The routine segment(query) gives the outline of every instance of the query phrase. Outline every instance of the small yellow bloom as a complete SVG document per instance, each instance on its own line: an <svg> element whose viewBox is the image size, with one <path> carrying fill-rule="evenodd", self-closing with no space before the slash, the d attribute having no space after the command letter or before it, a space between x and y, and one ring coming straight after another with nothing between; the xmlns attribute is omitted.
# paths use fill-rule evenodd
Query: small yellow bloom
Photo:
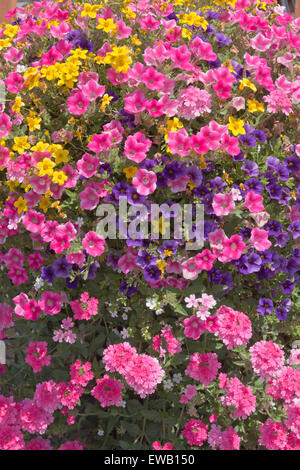
<svg viewBox="0 0 300 470"><path fill-rule="evenodd" d="M98 29L104 30L104 32L108 33L116 31L118 27L114 22L112 18L105 19L103 18L99 18L99 25L95 28Z"/></svg>
<svg viewBox="0 0 300 470"><path fill-rule="evenodd" d="M40 117L27 117L26 119L29 129L30 132L32 132L36 129L40 129L40 125L41 119Z"/></svg>
<svg viewBox="0 0 300 470"><path fill-rule="evenodd" d="M24 105L20 97L18 95L15 99L14 105L12 107L12 111L18 114L20 114L21 107L24 106Z"/></svg>
<svg viewBox="0 0 300 470"><path fill-rule="evenodd" d="M244 87L248 87L254 91L255 93L257 90L257 89L255 85L247 79L244 78L244 79L240 81L240 83L239 87L242 91L244 88Z"/></svg>
<svg viewBox="0 0 300 470"><path fill-rule="evenodd" d="M237 119L231 116L230 115L229 120L228 129L232 132L234 136L236 136L240 134L246 134L246 132L243 126L244 126L244 121L240 119Z"/></svg>
<svg viewBox="0 0 300 470"><path fill-rule="evenodd" d="M167 267L167 262L163 260L158 260L157 263L158 268L159 268L162 273L162 275L163 275L166 265Z"/></svg>
<svg viewBox="0 0 300 470"><path fill-rule="evenodd" d="M16 151L20 154L24 153L26 149L27 150L30 149L30 145L28 142L28 137L26 136L22 136L24 137L15 137L14 140L14 144L12 148L12 149Z"/></svg>
<svg viewBox="0 0 300 470"><path fill-rule="evenodd" d="M123 171L125 174L127 179L132 179L135 175L136 171L137 173L138 168L134 166L130 166L128 167L123 169Z"/></svg>
<svg viewBox="0 0 300 470"><path fill-rule="evenodd" d="M14 205L18 210L18 212L19 214L28 210L27 203L26 199L23 199L23 197L19 197L17 201L15 201Z"/></svg>
<svg viewBox="0 0 300 470"><path fill-rule="evenodd" d="M258 101L254 99L252 100L247 100L249 111L250 113L259 112L264 112L264 107L263 103L258 102Z"/></svg>
<svg viewBox="0 0 300 470"><path fill-rule="evenodd" d="M13 25L9 24L6 27L5 31L4 29L4 35L5 35L11 38L15 37L17 33L20 29L21 28L17 25Z"/></svg>
<svg viewBox="0 0 300 470"><path fill-rule="evenodd" d="M64 182L68 180L68 178L66 174L62 171L54 171L52 179L53 183L58 183L61 187L64 183Z"/></svg>
<svg viewBox="0 0 300 470"><path fill-rule="evenodd" d="M114 97L112 97L107 94L105 94L102 98L100 108L101 111L104 112L107 106L113 98Z"/></svg>
<svg viewBox="0 0 300 470"><path fill-rule="evenodd" d="M53 169L56 165L55 163L48 158L44 158L42 161L37 163L37 167L40 171L39 172L39 176L46 176L44 175L52 176L53 174Z"/></svg>
<svg viewBox="0 0 300 470"><path fill-rule="evenodd" d="M41 196L41 200L40 201L39 206L44 212L45 213L46 213L50 205L50 201L48 197L44 196Z"/></svg>
<svg viewBox="0 0 300 470"><path fill-rule="evenodd" d="M172 255L172 251L170 250L164 250L164 255L168 257Z"/></svg>

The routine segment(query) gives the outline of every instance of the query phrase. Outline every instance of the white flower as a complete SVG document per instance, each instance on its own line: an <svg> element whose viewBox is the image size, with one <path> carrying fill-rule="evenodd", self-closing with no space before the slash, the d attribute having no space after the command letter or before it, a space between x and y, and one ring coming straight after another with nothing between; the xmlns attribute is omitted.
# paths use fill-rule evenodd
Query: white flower
<svg viewBox="0 0 300 470"><path fill-rule="evenodd" d="M173 380L167 379L163 382L164 391L165 390L170 390L172 389L174 385L172 381Z"/></svg>
<svg viewBox="0 0 300 470"><path fill-rule="evenodd" d="M118 315L118 314L117 310L114 310L110 312L110 314L112 318L116 318Z"/></svg>
<svg viewBox="0 0 300 470"><path fill-rule="evenodd" d="M120 337L121 335L122 339L125 339L129 337L129 333L128 333L127 329L123 328L121 332L120 333Z"/></svg>
<svg viewBox="0 0 300 470"><path fill-rule="evenodd" d="M122 399L121 404L120 406L124 408L126 408L126 402L127 401L123 400Z"/></svg>
<svg viewBox="0 0 300 470"><path fill-rule="evenodd" d="M44 280L42 278L38 277L35 282L34 286L35 290L37 290L43 286L44 284Z"/></svg>
<svg viewBox="0 0 300 470"><path fill-rule="evenodd" d="M173 381L176 383L180 383L182 380L182 375L181 373L177 373L173 375Z"/></svg>
<svg viewBox="0 0 300 470"><path fill-rule="evenodd" d="M16 70L18 73L22 73L26 71L28 68L28 66L24 65L18 64L16 68Z"/></svg>
<svg viewBox="0 0 300 470"><path fill-rule="evenodd" d="M153 310L157 307L157 303L156 299L152 298L154 299L149 298L147 299L146 300L146 305L149 309Z"/></svg>
<svg viewBox="0 0 300 470"><path fill-rule="evenodd" d="M155 315L161 315L163 313L163 309L159 308L161 309L157 309L155 313L157 314Z"/></svg>
<svg viewBox="0 0 300 470"><path fill-rule="evenodd" d="M125 312L122 316L122 319L126 321L128 318L127 314Z"/></svg>
<svg viewBox="0 0 300 470"><path fill-rule="evenodd" d="M101 429L99 429L97 433L97 435L101 437L102 436L104 435L104 431Z"/></svg>
<svg viewBox="0 0 300 470"><path fill-rule="evenodd" d="M75 220L75 225L76 223L79 227L80 228L84 223L84 219L82 217L78 217L76 221Z"/></svg>

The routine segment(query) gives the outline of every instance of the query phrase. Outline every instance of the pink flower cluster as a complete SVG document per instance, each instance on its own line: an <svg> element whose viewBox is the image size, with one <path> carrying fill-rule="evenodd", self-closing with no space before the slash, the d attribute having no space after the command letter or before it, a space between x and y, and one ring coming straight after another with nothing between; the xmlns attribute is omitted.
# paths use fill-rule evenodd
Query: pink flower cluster
<svg viewBox="0 0 300 470"><path fill-rule="evenodd" d="M80 299L80 303L79 300L72 301L71 300L70 305L74 314L74 319L83 320L90 320L92 316L94 316L98 314L98 299L94 297L89 297L89 296L88 292L85 292L81 294Z"/></svg>
<svg viewBox="0 0 300 470"><path fill-rule="evenodd" d="M207 439L207 432L208 426L204 424L201 420L197 420L193 418L192 418L187 422L185 423L183 431L181 433L187 440L189 445L201 447L206 439Z"/></svg>
<svg viewBox="0 0 300 470"><path fill-rule="evenodd" d="M284 353L279 346L271 341L261 341L256 343L249 349L252 366L255 373L259 375L261 379L264 379L276 375L280 371L284 364Z"/></svg>
<svg viewBox="0 0 300 470"><path fill-rule="evenodd" d="M252 391L251 387L243 385L237 377L230 378L232 379L227 379L225 385L221 387L226 389L226 393L225 396L221 397L221 401L224 406L231 406L235 409L231 418L239 418L246 419L251 413L255 411L256 398ZM222 377L222 381L227 378ZM225 376L227 374L221 374Z"/></svg>
<svg viewBox="0 0 300 470"><path fill-rule="evenodd" d="M104 360L106 370L112 372L116 371L122 375L128 384L130 386L136 391L141 398L145 398L148 395L154 393L159 383L161 383L164 373L157 359L145 354L137 354L136 349L130 346L130 344L125 342L120 344L112 345L105 349L103 353L103 362Z"/></svg>
<svg viewBox="0 0 300 470"><path fill-rule="evenodd" d="M221 306L216 313L217 317L217 322L216 335L221 339L228 349L232 349L242 345L246 345L252 335L252 331L251 322L247 315L242 312L236 311L229 307Z"/></svg>
<svg viewBox="0 0 300 470"><path fill-rule="evenodd" d="M221 367L221 363L218 362L218 356L214 353L206 353L200 354L196 352L190 356L190 362L186 370L185 369L185 374L189 376L202 383L202 385L206 386L216 379L218 373L218 369Z"/></svg>
<svg viewBox="0 0 300 470"><path fill-rule="evenodd" d="M179 341L174 337L172 333L171 328L166 328L161 330L161 334L159 335L155 335L153 338L152 350L153 349L157 351L160 351L160 357L164 357L166 352L166 350L161 346L162 340L163 338L166 344L167 350L167 352L171 355L173 355L180 352L181 351L181 347Z"/></svg>

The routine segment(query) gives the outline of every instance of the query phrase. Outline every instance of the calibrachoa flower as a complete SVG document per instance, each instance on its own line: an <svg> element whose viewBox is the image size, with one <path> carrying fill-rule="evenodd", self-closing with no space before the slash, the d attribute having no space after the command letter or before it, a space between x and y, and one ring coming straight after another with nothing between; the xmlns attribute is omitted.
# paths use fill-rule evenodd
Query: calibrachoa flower
<svg viewBox="0 0 300 470"><path fill-rule="evenodd" d="M113 405L117 406L121 406L122 398L121 392L124 386L120 381L114 379L107 374L106 373L102 379L97 379L97 385L92 389L91 394L95 398L99 401L102 407L112 406Z"/></svg>

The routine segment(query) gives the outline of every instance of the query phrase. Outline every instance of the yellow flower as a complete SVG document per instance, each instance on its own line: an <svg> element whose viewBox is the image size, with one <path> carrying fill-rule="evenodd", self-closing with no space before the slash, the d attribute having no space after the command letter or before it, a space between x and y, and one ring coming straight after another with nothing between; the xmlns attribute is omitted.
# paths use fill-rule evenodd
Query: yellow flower
<svg viewBox="0 0 300 470"><path fill-rule="evenodd" d="M53 174L53 169L56 165L55 163L48 158L44 158L42 161L37 163L37 167L40 171L39 172L39 176L46 176L44 175L52 176Z"/></svg>
<svg viewBox="0 0 300 470"><path fill-rule="evenodd" d="M58 183L61 187L64 183L64 182L68 180L68 178L66 174L62 171L54 171L52 179L53 183Z"/></svg>
<svg viewBox="0 0 300 470"><path fill-rule="evenodd" d="M134 35L130 37L131 40L133 44L138 46L141 45L141 41L138 39L137 35Z"/></svg>
<svg viewBox="0 0 300 470"><path fill-rule="evenodd" d="M263 103L258 102L258 101L254 99L252 100L247 100L249 111L250 113L259 112L264 112L264 107Z"/></svg>
<svg viewBox="0 0 300 470"><path fill-rule="evenodd" d="M15 113L20 114L21 107L24 106L24 105L20 97L18 95L15 99L14 105L12 107L12 111L17 112Z"/></svg>
<svg viewBox="0 0 300 470"><path fill-rule="evenodd" d="M231 116L230 115L229 120L228 129L232 132L234 136L236 136L240 134L246 134L246 132L243 126L244 126L244 121L240 119L237 119Z"/></svg>
<svg viewBox="0 0 300 470"><path fill-rule="evenodd" d="M167 262L163 260L158 260L157 263L158 268L159 268L162 273L161 278L163 274L166 266L167 266Z"/></svg>
<svg viewBox="0 0 300 470"><path fill-rule="evenodd" d="M14 144L12 148L12 149L16 151L20 154L24 153L25 150L30 149L30 145L28 142L28 137L26 136L22 136L24 137L15 137L14 140Z"/></svg>
<svg viewBox="0 0 300 470"><path fill-rule="evenodd" d="M9 24L6 27L5 31L4 29L4 35L5 35L11 38L15 37L17 33L20 29L21 28L17 25L13 25Z"/></svg>
<svg viewBox="0 0 300 470"><path fill-rule="evenodd" d="M59 149L55 151L54 154L56 164L58 165L61 163L67 163L69 160L68 156L69 154L68 150L60 149Z"/></svg>
<svg viewBox="0 0 300 470"><path fill-rule="evenodd" d="M30 117L30 116L26 118L27 124L28 122L29 131L32 132L36 129L40 129L40 125L41 119L40 117Z"/></svg>
<svg viewBox="0 0 300 470"><path fill-rule="evenodd" d="M39 141L35 146L31 147L31 150L34 151L38 151L43 152L48 149L49 145L49 144L43 141Z"/></svg>
<svg viewBox="0 0 300 470"><path fill-rule="evenodd" d="M164 250L164 255L168 257L172 255L172 251L170 250Z"/></svg>
<svg viewBox="0 0 300 470"><path fill-rule="evenodd" d="M135 174L138 169L138 168L134 166L130 166L128 167L123 169L123 171L125 174L127 179L132 179L135 175Z"/></svg>
<svg viewBox="0 0 300 470"><path fill-rule="evenodd" d="M244 78L244 79L240 81L240 83L239 87L242 91L243 90L245 86L250 88L251 89L255 92L257 91L257 89L255 85L247 79Z"/></svg>
<svg viewBox="0 0 300 470"><path fill-rule="evenodd" d="M18 212L19 214L28 210L27 203L27 202L23 197L19 197L17 201L15 201L14 205L18 210Z"/></svg>
<svg viewBox="0 0 300 470"><path fill-rule="evenodd" d="M124 72L122 73L127 73L129 67L132 62L131 56L127 55L131 53L131 52L127 47L123 46L119 48L115 46L114 45L112 52L109 52L105 57L105 63L111 65L113 69L114 68L117 73Z"/></svg>
<svg viewBox="0 0 300 470"><path fill-rule="evenodd" d="M102 5L93 5L85 3L84 5L84 9L81 13L82 18L83 17L87 16L93 19L95 19L97 15L98 9L99 11L102 7Z"/></svg>
<svg viewBox="0 0 300 470"><path fill-rule="evenodd" d="M105 19L103 18L99 18L99 25L95 28L98 29L104 30L104 32L108 33L116 31L118 27L114 22L112 18Z"/></svg>
<svg viewBox="0 0 300 470"><path fill-rule="evenodd" d="M185 28L182 28L182 33L181 33L183 38L188 38L186 39L190 40L192 36L192 32L189 30Z"/></svg>
<svg viewBox="0 0 300 470"><path fill-rule="evenodd" d="M46 213L50 204L50 202L49 198L45 196L41 196L41 200L40 201L39 206L44 212L45 213Z"/></svg>
<svg viewBox="0 0 300 470"><path fill-rule="evenodd" d="M106 94L102 97L100 109L103 113L104 112L108 104L109 104L113 97L112 97L107 94Z"/></svg>

